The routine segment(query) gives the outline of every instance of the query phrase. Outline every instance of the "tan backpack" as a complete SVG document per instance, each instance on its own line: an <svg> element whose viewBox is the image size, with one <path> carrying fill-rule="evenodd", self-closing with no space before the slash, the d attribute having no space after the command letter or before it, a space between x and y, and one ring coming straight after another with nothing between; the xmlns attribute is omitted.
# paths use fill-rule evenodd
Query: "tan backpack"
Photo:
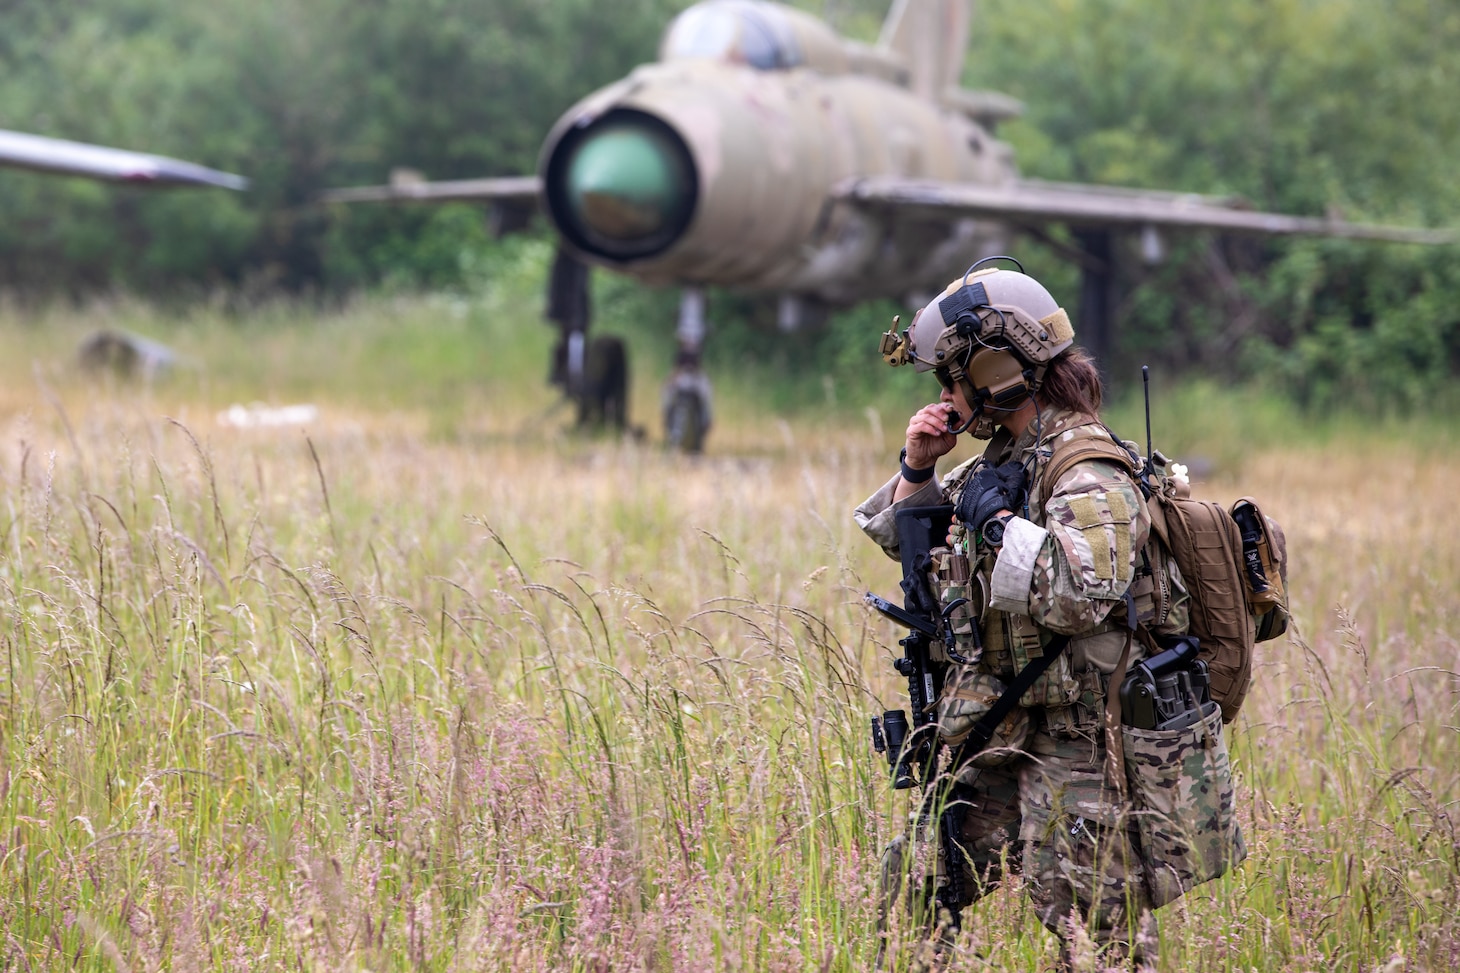
<svg viewBox="0 0 1460 973"><path fill-rule="evenodd" d="M1174 560L1190 597L1190 633L1200 640L1200 658L1207 663L1211 698L1220 705L1224 722L1233 721L1250 687L1254 644L1283 634L1288 623L1285 538L1279 525L1263 515L1251 497L1238 500L1229 511L1217 503L1189 498L1186 485L1165 473L1165 461L1150 465L1134 446L1121 442L1107 427L1094 423L1069 430L1052 443L1053 453L1039 472L1041 508L1061 476L1077 463L1093 460L1111 461L1128 472L1143 490L1153 526L1148 544L1163 545ZM1149 559L1153 565L1164 561L1156 550Z"/></svg>

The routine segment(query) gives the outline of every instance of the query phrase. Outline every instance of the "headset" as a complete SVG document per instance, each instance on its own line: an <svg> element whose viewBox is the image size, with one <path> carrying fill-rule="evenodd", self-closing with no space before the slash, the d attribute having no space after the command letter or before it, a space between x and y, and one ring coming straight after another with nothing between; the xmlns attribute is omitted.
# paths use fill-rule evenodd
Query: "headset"
<svg viewBox="0 0 1460 973"><path fill-rule="evenodd" d="M1072 342L1074 332L1062 308L1038 321L1016 305L996 306L979 276L998 270L992 267L978 273L982 266L1001 259L1014 264L1021 275L1027 276L1018 260L1003 255L983 258L967 269L957 290L938 301L937 310L945 326L933 348L932 363L940 381L948 388L959 382L974 414L961 425L950 425L950 432L961 433L984 419L990 428L993 420L986 413L1011 413L1033 398L1044 378L1050 360ZM974 435L982 439L985 429L977 429Z"/></svg>

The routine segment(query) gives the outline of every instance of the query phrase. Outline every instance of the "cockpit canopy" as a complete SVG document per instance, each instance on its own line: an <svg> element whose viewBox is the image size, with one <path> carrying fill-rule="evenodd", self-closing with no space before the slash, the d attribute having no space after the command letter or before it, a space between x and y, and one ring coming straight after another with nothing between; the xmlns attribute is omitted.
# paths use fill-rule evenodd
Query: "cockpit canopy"
<svg viewBox="0 0 1460 973"><path fill-rule="evenodd" d="M806 66L828 73L839 73L846 68L845 56L839 39L829 27L809 14L764 0L706 0L680 13L668 26L660 46L660 61L705 59L745 65L768 72Z"/></svg>

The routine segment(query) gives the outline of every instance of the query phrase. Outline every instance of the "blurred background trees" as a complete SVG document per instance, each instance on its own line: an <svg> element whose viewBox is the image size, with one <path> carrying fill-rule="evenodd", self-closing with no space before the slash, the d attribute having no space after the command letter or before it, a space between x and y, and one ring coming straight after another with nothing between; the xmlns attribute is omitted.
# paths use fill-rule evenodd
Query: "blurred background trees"
<svg viewBox="0 0 1460 973"><path fill-rule="evenodd" d="M490 236L474 209L359 208L340 215L310 205L323 187L382 181L396 165L439 179L531 172L547 126L575 99L654 56L659 32L685 0L220 0L197 6L153 0L0 0L6 29L0 35L0 127L176 155L251 176L252 194L159 193L0 171L0 287L22 295L74 295L121 290L166 300L218 293L339 293L365 288L466 287ZM1460 7L1438 0L1238 0L1173 5L1153 0L980 0L965 84L1007 91L1026 102L1027 114L998 133L1015 144L1025 175L1243 196L1259 207L1314 216L1336 206L1349 220L1459 226L1460 115L1451 101L1460 84ZM1318 408L1342 400L1409 408L1442 393L1460 367L1460 281L1452 248L1172 237L1167 260L1122 280L1117 368L1138 361L1264 377ZM887 6L883 0L798 0L851 36L872 40ZM885 307L839 314L821 341L861 340ZM1056 293L1075 294L1076 272L1051 257L1038 262ZM717 327L755 327L753 304L725 299Z"/></svg>
<svg viewBox="0 0 1460 973"><path fill-rule="evenodd" d="M987 0L980 5L969 69L970 80L1023 98L1028 114L1000 132L1016 146L1026 175L1241 196L1259 208L1314 216L1334 209L1352 221L1433 226L1460 226L1460 189L1451 160L1460 148L1460 116L1449 93L1460 87L1460 7L1436 0L1236 0L1176 4L1131 0L1050 0L1037 4ZM1456 248L1389 247L1320 240L1283 241L1172 237L1168 260L1124 282L1117 368L1145 361L1236 376L1262 376L1316 408L1345 402L1367 408L1409 407L1433 399L1460 367L1460 271Z"/></svg>
<svg viewBox="0 0 1460 973"><path fill-rule="evenodd" d="M6 30L0 44L9 70L0 82L0 127L170 154L249 175L255 190L245 197L166 195L0 172L0 282L9 287L82 288L105 286L157 289L226 283L291 288L355 286L377 280L400 259L420 264L424 283L440 283L444 272L408 246L438 217L424 211L383 210L351 217L350 234L330 236L329 214L310 204L317 191L330 185L383 181L392 166L414 167L434 179L531 172L546 128L573 100L653 57L659 31L681 5L661 0L552 0L229 0L184 6L161 0L4 0Z"/></svg>

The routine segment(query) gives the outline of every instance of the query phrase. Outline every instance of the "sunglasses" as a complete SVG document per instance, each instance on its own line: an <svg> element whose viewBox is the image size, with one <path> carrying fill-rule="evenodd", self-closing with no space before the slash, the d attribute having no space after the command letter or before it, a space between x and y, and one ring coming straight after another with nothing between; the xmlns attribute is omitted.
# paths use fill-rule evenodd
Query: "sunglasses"
<svg viewBox="0 0 1460 973"><path fill-rule="evenodd" d="M954 380L950 372L946 369L939 368L934 370L934 374L942 387L950 392L954 390Z"/></svg>

